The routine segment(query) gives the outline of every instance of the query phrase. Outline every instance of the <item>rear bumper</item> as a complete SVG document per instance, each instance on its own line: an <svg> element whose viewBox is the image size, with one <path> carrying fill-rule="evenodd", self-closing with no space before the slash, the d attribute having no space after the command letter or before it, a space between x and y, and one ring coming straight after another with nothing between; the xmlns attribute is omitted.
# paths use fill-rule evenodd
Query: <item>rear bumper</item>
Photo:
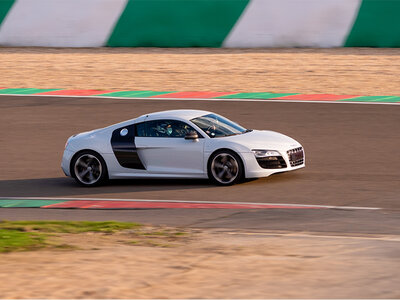
<svg viewBox="0 0 400 300"><path fill-rule="evenodd" d="M64 150L63 156L61 164L61 167L65 175L70 177L71 176L70 169L70 163L73 156L74 152L68 150Z"/></svg>

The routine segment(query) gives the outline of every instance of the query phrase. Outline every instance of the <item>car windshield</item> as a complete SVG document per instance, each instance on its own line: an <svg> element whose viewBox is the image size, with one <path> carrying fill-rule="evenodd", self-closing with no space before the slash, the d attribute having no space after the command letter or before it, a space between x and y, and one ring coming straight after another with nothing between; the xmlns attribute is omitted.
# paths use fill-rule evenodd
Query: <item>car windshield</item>
<svg viewBox="0 0 400 300"><path fill-rule="evenodd" d="M205 132L208 136L212 138L217 137L221 137L240 134L250 131L241 126L221 116L214 114L209 114L203 116L192 119L191 122L192 122Z"/></svg>

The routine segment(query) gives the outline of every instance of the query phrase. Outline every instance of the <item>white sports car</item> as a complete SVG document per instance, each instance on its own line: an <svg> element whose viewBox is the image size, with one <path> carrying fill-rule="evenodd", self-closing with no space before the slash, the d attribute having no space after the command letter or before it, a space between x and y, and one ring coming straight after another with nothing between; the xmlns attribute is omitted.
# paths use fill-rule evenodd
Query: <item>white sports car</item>
<svg viewBox="0 0 400 300"><path fill-rule="evenodd" d="M239 182L245 178L255 178L268 176L274 173L295 170L305 166L304 148L295 140L282 134L271 131L246 129L230 120L212 112L196 110L170 110L143 115L137 118L103 128L74 135L69 138L66 144L62 162L62 169L66 175L75 178L78 183L85 186L94 186L103 183L108 179L131 178L207 178L220 185L229 185Z"/></svg>

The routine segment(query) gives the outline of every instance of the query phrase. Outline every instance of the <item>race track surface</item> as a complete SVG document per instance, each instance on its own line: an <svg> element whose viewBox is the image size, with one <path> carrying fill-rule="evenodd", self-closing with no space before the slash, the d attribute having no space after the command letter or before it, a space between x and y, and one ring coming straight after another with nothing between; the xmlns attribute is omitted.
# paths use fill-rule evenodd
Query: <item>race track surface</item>
<svg viewBox="0 0 400 300"><path fill-rule="evenodd" d="M388 105L250 102L226 101L194 101L106 99L0 96L0 102L2 134L0 140L1 157L0 164L0 197L82 197L138 199L258 202L373 207L383 208L378 212L352 212L352 214L368 214L363 218L370 223L374 223L374 215L390 213L391 222L399 223L398 211L400 207L400 182L399 178L400 160L399 149L400 107ZM293 172L274 175L268 178L258 179L230 187L217 187L204 180L132 180L114 181L106 186L87 189L77 186L73 180L64 176L60 168L60 162L65 143L68 137L76 133L102 127L146 113L168 109L203 109L222 114L248 128L274 130L293 137L303 144L306 154L306 168ZM0 209L0 218L18 218L24 209ZM35 209L31 216L42 218L50 211ZM87 215L95 219L96 211L79 211L80 216ZM308 219L307 212L291 212L301 214L304 220ZM162 219L158 213L153 215L153 222ZM327 211L318 214L321 220L327 217ZM112 219L118 219L118 211L112 211ZM99 218L104 218L105 211L97 211ZM181 214L191 214L186 210L180 210ZM354 215L346 215L349 222ZM152 222L150 213L147 221ZM119 215L127 215L126 210ZM75 213L69 210L71 216ZM54 213L48 213L55 218Z"/></svg>

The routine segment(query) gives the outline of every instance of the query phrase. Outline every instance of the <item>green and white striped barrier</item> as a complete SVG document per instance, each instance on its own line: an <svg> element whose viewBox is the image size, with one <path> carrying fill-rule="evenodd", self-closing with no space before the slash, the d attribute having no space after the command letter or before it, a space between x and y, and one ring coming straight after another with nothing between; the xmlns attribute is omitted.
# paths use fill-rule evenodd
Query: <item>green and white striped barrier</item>
<svg viewBox="0 0 400 300"><path fill-rule="evenodd" d="M280 47L357 47L361 46L378 47L400 47L400 0L0 0L0 46L92 47L108 46L115 47Z"/></svg>

